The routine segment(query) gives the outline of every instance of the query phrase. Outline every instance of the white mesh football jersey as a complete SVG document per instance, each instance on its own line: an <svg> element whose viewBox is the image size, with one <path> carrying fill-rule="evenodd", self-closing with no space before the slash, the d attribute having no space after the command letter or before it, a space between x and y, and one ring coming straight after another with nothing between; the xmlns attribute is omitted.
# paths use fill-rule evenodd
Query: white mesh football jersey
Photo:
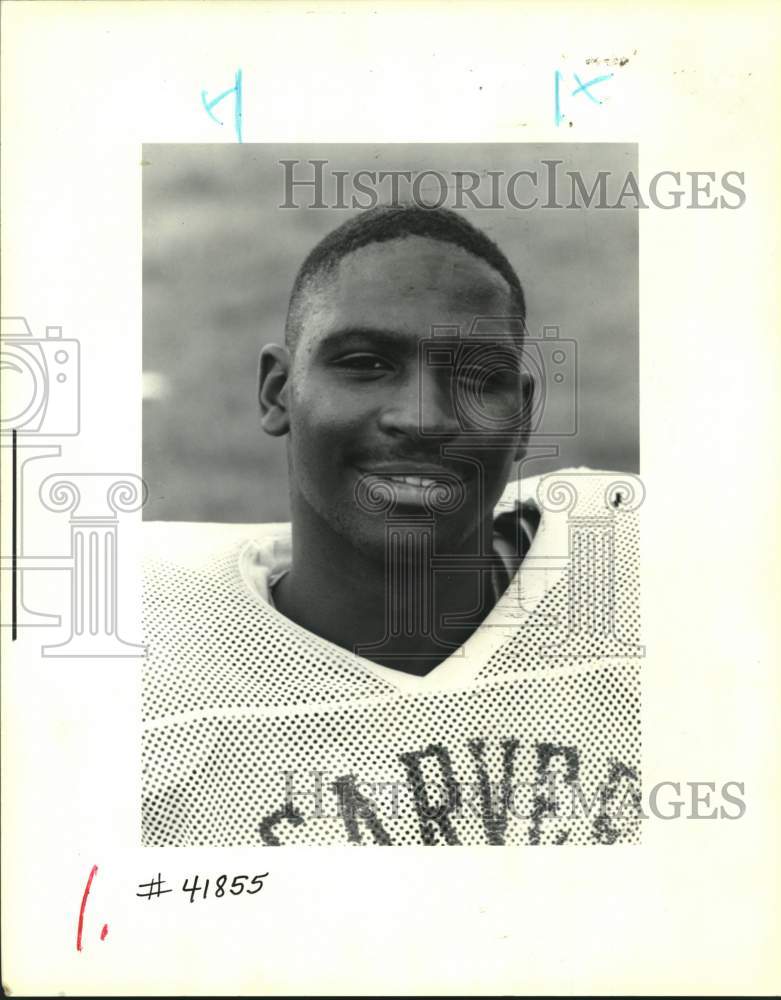
<svg viewBox="0 0 781 1000"><path fill-rule="evenodd" d="M326 845L610 844L639 838L640 773L638 515L643 486L634 476L573 469L509 485L496 514L533 504L540 521L520 568L488 617L462 646L423 678L396 671L323 640L284 617L268 599L268 576L278 573L289 553L290 525L148 524L145 587L146 657L143 682L143 842L153 846Z"/></svg>

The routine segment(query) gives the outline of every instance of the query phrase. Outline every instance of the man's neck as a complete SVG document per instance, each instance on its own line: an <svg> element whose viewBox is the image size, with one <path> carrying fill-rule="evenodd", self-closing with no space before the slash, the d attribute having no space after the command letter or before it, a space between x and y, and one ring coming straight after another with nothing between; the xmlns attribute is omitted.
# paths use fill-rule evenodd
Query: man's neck
<svg viewBox="0 0 781 1000"><path fill-rule="evenodd" d="M423 676L453 653L475 630L494 606L495 596L491 583L491 557L479 561L475 556L477 539L473 537L448 556L469 555L469 571L433 572L428 561L433 548L425 530L405 532L403 547L373 556L359 550L332 529L301 498L293 499L292 566L274 589L274 603L281 612L302 627L354 653L407 673ZM482 526L485 552L491 553L492 521ZM461 625L443 624L456 618L464 619Z"/></svg>

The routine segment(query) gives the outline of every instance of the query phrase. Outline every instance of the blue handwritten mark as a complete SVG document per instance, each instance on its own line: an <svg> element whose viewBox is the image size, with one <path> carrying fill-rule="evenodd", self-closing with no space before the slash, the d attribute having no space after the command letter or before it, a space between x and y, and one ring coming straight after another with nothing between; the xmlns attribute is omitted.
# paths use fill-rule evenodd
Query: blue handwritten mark
<svg viewBox="0 0 781 1000"><path fill-rule="evenodd" d="M558 127L563 118L560 109L560 99L559 88L562 75L558 68L555 72L554 82L555 96L555 125Z"/></svg>
<svg viewBox="0 0 781 1000"><path fill-rule="evenodd" d="M574 78L579 86L573 91L571 96L575 96L582 91L593 103L601 104L604 103L590 93L590 88L596 84L608 80L613 77L613 73L611 73L594 78L586 83L582 82L577 74L573 73Z"/></svg>
<svg viewBox="0 0 781 1000"><path fill-rule="evenodd" d="M582 93L598 106L604 103L593 95L589 89L596 85L612 78L615 74L611 73L596 77L584 83L577 74L573 73L574 80L579 85L570 93L573 97ZM554 121L557 128L565 118L561 110L561 103L560 88L561 82L564 78L562 73L557 69L554 74Z"/></svg>
<svg viewBox="0 0 781 1000"><path fill-rule="evenodd" d="M225 124L213 114L212 108L231 94L235 94L234 113L234 126L239 144L242 140L242 72L240 68L236 71L234 86L213 99L209 101L205 90L201 90L201 98L204 108L212 120L221 126Z"/></svg>

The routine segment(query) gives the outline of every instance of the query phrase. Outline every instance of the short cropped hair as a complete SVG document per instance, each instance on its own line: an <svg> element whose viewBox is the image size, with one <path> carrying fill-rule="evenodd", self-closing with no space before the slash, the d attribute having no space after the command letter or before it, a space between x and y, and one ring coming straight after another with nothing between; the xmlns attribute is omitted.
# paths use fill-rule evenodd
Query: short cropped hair
<svg viewBox="0 0 781 1000"><path fill-rule="evenodd" d="M419 236L455 245L484 260L502 276L509 286L515 313L525 323L526 307L524 292L517 274L505 255L491 239L462 215L450 209L395 204L388 206L379 206L362 212L326 235L309 253L297 274L290 297L285 330L286 343L291 350L295 348L306 309L307 290L310 283L334 270L343 258L365 246L413 236Z"/></svg>

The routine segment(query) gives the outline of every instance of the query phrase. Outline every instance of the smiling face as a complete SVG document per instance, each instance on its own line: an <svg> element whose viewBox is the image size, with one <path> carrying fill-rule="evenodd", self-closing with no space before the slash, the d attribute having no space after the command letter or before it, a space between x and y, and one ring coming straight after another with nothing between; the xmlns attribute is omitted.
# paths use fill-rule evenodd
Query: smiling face
<svg viewBox="0 0 781 1000"><path fill-rule="evenodd" d="M523 398L517 325L496 319L481 324L479 335L469 335L479 317L511 317L517 313L507 281L485 261L457 246L423 237L412 236L366 246L344 257L335 269L319 277L309 290L295 351L284 378L278 373L277 390L268 376L265 427L271 433L289 433L288 452L294 522L301 503L356 547L378 553L383 548L385 513L360 500L383 491L394 496L396 514L425 514L434 498L437 550L458 551L470 546L491 525L493 509L507 482L520 445ZM452 495L446 511L437 510L444 491ZM432 327L451 327L445 336L432 339ZM280 410L268 415L268 399L279 399Z"/></svg>

